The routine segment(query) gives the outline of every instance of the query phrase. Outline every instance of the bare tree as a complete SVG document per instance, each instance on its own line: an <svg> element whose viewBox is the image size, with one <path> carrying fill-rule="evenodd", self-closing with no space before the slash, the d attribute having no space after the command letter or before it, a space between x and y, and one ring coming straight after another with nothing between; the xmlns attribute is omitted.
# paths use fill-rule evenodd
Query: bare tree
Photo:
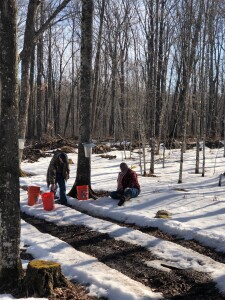
<svg viewBox="0 0 225 300"><path fill-rule="evenodd" d="M195 27L197 23L197 12L202 1L155 0L151 1L143 0L127 0L109 1L97 0L93 26L94 45L93 50L92 121L92 135L100 139L108 137L120 140L128 138L132 140L138 139L140 129L146 140L151 141L151 155L150 172L154 173L154 155L159 153L159 143L174 138L181 140L184 132L183 121L183 116L186 115L186 136L197 137L200 143L203 130L203 118L206 122L206 137L219 138L222 133L223 113L223 100L221 87L224 79L222 68L224 53L224 10L222 1L205 0L203 4L201 29L200 36L195 45L195 53L190 73L188 68L190 54L193 48ZM38 62L38 85L32 74L36 72L31 58L29 65L29 85L34 91L30 93L29 120L28 136L32 137L41 131L34 128L42 123L50 134L77 135L79 126L79 109L80 95L78 82L80 70L80 2L72 2L68 10L68 19L60 18L60 26L56 26L53 18L55 13L53 6L58 2L45 0L47 5L45 13L47 21L41 24L35 9L35 1L26 1L32 5L28 6L29 12L27 16L31 17L33 4L33 16L36 26L33 35L33 48L37 48L37 41L40 52L38 36L43 35L43 65L47 67L42 70L42 91L40 88L41 64ZM40 94L45 88L45 101L44 110L40 111ZM23 106L24 84L25 78L22 74L21 89L21 107ZM25 7L21 8L19 23L21 27L25 16ZM21 71L29 55L22 56L25 51L25 45L21 55L22 62ZM206 101L206 114L204 119L202 111L204 101ZM204 48L204 57L202 57L203 41L203 30L205 35ZM21 118L26 118L25 107L21 111ZM47 35L43 34L46 27L50 25ZM184 114L184 99L188 100ZM32 123L35 117L40 124ZM62 46L68 45L67 49L63 52ZM22 29L18 41L22 40ZM35 55L40 62L40 54ZM137 54L135 59L134 54L134 47ZM65 1L57 1L63 5ZM197 11L191 8L196 6ZM141 111L141 120L138 116ZM134 82L134 77L139 82ZM25 35L33 30L30 29ZM43 77L45 81L43 87Z"/></svg>
<svg viewBox="0 0 225 300"><path fill-rule="evenodd" d="M40 140L43 134L43 113L42 115L44 100L43 77L44 67L43 62L44 64L43 58L44 60L44 51L43 34L40 34L37 45L37 107L36 120L37 136ZM44 15L45 1L41 1L40 12L40 27L43 26L44 22Z"/></svg>
<svg viewBox="0 0 225 300"><path fill-rule="evenodd" d="M182 144L181 151L180 166L178 183L182 183L183 161L184 154L186 147L187 118L188 98L189 83L192 74L196 56L196 47L198 43L199 34L201 27L203 10L204 0L199 1L198 7L194 0L190 1L183 0L182 7L181 16L183 17L184 21L181 28L181 40L182 58L181 62L182 66L182 87L180 95L180 102L182 106L183 123L182 124ZM191 21L194 20L194 22Z"/></svg>
<svg viewBox="0 0 225 300"><path fill-rule="evenodd" d="M61 4L56 8L52 14L40 28L38 31L35 31L35 24L37 13L38 7L41 1L37 0L30 0L28 6L25 30L24 36L23 49L20 55L21 63L21 85L19 113L19 134L20 138L25 138L25 135L27 127L27 122L29 99L30 93L29 78L29 74L31 61L32 51L33 46L37 44L38 39L40 36L48 27L54 19L65 7L71 0L63 0ZM21 162L22 157L21 155L20 160Z"/></svg>
<svg viewBox="0 0 225 300"><path fill-rule="evenodd" d="M1 196L0 207L0 276L1 288L4 288L4 291L8 291L16 286L22 274L22 267L20 259L20 222L19 187L18 130L18 87L17 34L17 9L15 0L2 0L0 3L0 61L1 63L0 76L2 84L1 92L0 133L0 157L0 192Z"/></svg>
<svg viewBox="0 0 225 300"><path fill-rule="evenodd" d="M85 185L89 185L89 191L90 197L96 197L91 189L91 164L90 157L85 157L84 146L83 144L87 143L91 143L91 94L92 72L92 60L93 24L93 13L94 5L93 0L82 0L82 10L81 33L81 61L80 84L80 127L79 136L78 157L77 174L75 182L71 190L68 195L72 197L76 197L77 195L76 186Z"/></svg>
<svg viewBox="0 0 225 300"><path fill-rule="evenodd" d="M96 117L96 111L98 91L99 79L100 59L100 55L101 49L103 25L105 9L105 0L103 0L101 1L100 12L100 22L98 36L97 43L97 47L95 61L94 69L93 88L93 94L92 113L92 121L93 129L95 129Z"/></svg>

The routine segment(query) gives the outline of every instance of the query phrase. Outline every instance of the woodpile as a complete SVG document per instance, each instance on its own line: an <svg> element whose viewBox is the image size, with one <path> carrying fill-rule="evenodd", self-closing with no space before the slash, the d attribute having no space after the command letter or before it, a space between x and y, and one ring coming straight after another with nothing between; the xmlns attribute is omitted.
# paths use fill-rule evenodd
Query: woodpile
<svg viewBox="0 0 225 300"><path fill-rule="evenodd" d="M66 146L63 146L60 148L62 152L63 151L65 153L76 153L75 148L70 146L64 145Z"/></svg>
<svg viewBox="0 0 225 300"><path fill-rule="evenodd" d="M66 153L77 153L78 144L78 140L68 139L60 136L58 137L46 137L40 141L35 140L27 141L23 153L23 160L27 160L32 163L38 161L39 158L44 157L48 157L52 156L52 150L59 149ZM131 145L128 141L124 146L124 142L111 144L107 143L103 144L103 143L98 144L97 142L96 145L92 150L94 154L103 154L102 158L113 159L117 157L114 155L106 155L106 153L112 151L116 149L121 151L125 150L129 150L133 151L134 149L138 149L143 146L137 141L133 141Z"/></svg>
<svg viewBox="0 0 225 300"><path fill-rule="evenodd" d="M169 149L179 149L181 148L181 144L178 140L174 139L170 138L172 139L169 139L164 143L166 148Z"/></svg>
<svg viewBox="0 0 225 300"><path fill-rule="evenodd" d="M111 151L111 149L110 145L106 144L97 144L93 149L93 153L95 154L99 154L109 152Z"/></svg>
<svg viewBox="0 0 225 300"><path fill-rule="evenodd" d="M66 153L75 153L75 148L77 148L77 141L60 137L61 138L55 138L49 137L39 141L32 140L27 142L24 149L23 154L23 160L27 160L30 162L36 162L39 158L44 157L48 157L52 155L50 153L46 153L47 151L56 149L60 149Z"/></svg>
<svg viewBox="0 0 225 300"><path fill-rule="evenodd" d="M104 158L109 160L117 158L116 157L116 155L102 154L103 155L99 155L99 157Z"/></svg>
<svg viewBox="0 0 225 300"><path fill-rule="evenodd" d="M209 149L214 149L223 148L224 146L224 145L221 141L217 140L213 141L213 140L211 141L206 141L205 143L206 147L211 148Z"/></svg>
<svg viewBox="0 0 225 300"><path fill-rule="evenodd" d="M30 147L25 147L23 153L23 160L28 160L29 163L30 161L30 163L38 161L38 159L42 157L46 157L51 156L51 155L40 149L35 149L31 147L33 146L28 146Z"/></svg>

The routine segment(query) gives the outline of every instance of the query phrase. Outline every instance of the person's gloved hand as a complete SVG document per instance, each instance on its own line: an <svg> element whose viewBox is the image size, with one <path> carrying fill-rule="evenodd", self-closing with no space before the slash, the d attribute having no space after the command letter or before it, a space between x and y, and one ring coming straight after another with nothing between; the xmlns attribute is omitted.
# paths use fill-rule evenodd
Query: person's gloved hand
<svg viewBox="0 0 225 300"><path fill-rule="evenodd" d="M50 187L51 191L55 192L56 190L56 184L51 184L51 189Z"/></svg>

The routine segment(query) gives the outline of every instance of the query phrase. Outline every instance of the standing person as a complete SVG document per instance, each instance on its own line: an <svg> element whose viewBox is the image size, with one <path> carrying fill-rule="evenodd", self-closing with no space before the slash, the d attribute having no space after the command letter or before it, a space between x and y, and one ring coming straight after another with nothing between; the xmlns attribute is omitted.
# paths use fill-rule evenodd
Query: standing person
<svg viewBox="0 0 225 300"><path fill-rule="evenodd" d="M111 198L116 199L120 199L118 206L121 206L127 201L138 196L140 193L140 187L137 176L136 172L135 172L129 168L128 167L126 163L121 163L120 166L121 172L119 172L117 182L117 190L112 192L109 194Z"/></svg>
<svg viewBox="0 0 225 300"><path fill-rule="evenodd" d="M58 150L54 153L54 155L50 162L47 173L47 183L48 187L51 186L51 191L52 191L56 192L57 186L58 184L60 191L60 200L59 200L61 204L67 204L66 189L66 185L65 180L66 182L69 178L69 174L70 172L68 159L67 155L63 152L62 152Z"/></svg>

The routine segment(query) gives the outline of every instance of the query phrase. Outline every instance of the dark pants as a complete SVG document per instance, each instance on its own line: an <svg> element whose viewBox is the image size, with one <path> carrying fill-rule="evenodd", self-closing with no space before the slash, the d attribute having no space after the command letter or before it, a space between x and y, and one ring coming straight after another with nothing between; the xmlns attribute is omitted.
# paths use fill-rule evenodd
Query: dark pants
<svg viewBox="0 0 225 300"><path fill-rule="evenodd" d="M60 203L63 204L67 204L66 189L65 179L64 179L62 174L60 173L56 173L56 184L58 184L60 191Z"/></svg>
<svg viewBox="0 0 225 300"><path fill-rule="evenodd" d="M120 196L125 196L127 199L134 198L138 196L140 192L139 191L137 188L129 188L127 189L125 190L127 191L117 192L119 191L114 191L110 193L110 197L114 199L119 199L122 197Z"/></svg>

